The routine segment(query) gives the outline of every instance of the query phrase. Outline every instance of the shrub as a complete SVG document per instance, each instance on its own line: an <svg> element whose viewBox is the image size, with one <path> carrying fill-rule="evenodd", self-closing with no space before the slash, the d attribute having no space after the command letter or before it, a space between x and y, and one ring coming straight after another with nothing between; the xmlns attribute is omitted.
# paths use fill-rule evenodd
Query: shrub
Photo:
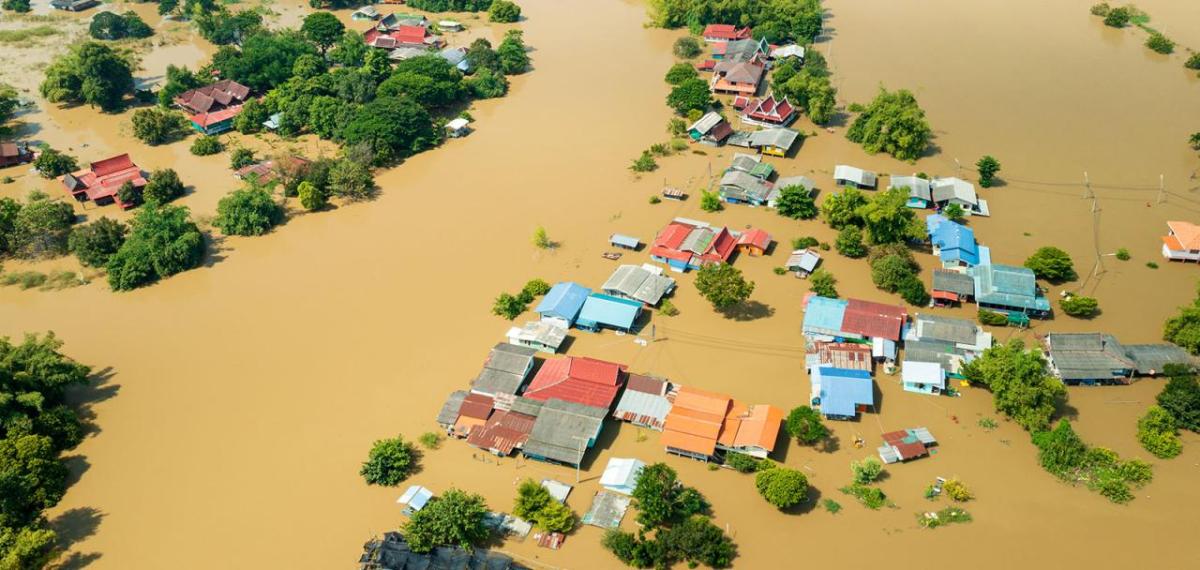
<svg viewBox="0 0 1200 570"><path fill-rule="evenodd" d="M773 272L777 275L781 276L786 275L788 271L787 268L783 267L774 267Z"/></svg>
<svg viewBox="0 0 1200 570"><path fill-rule="evenodd" d="M648 200L648 204L655 205L661 203L661 198L657 195L651 195Z"/></svg>
<svg viewBox="0 0 1200 570"><path fill-rule="evenodd" d="M671 154L671 150L669 146L665 143L655 143L650 146L649 151L652 155L663 157L669 156Z"/></svg>
<svg viewBox="0 0 1200 570"><path fill-rule="evenodd" d="M1060 300L1060 306L1063 312L1070 316L1084 318L1089 318L1095 315L1098 308L1098 302L1095 298L1078 295L1072 295Z"/></svg>
<svg viewBox="0 0 1200 570"><path fill-rule="evenodd" d="M668 95L666 104L681 115L686 115L693 111L703 111L712 105L713 101L708 83L701 78L694 78L682 82L674 87Z"/></svg>
<svg viewBox="0 0 1200 570"><path fill-rule="evenodd" d="M439 546L456 546L468 550L487 539L489 535L489 528L483 523L488 511L486 503L481 496L467 493L452 487L441 496L432 500L422 509L413 514L409 521L400 528L413 552L421 553L428 552Z"/></svg>
<svg viewBox="0 0 1200 570"><path fill-rule="evenodd" d="M872 483L879 479L882 475L884 471L884 466L880 461L874 458L867 458L861 461L851 461L851 467L855 483L865 485Z"/></svg>
<svg viewBox="0 0 1200 570"><path fill-rule="evenodd" d="M663 316L671 317L679 315L679 311L670 300L662 300L659 311Z"/></svg>
<svg viewBox="0 0 1200 570"><path fill-rule="evenodd" d="M1146 47L1159 54L1169 54L1173 52L1175 47L1175 42L1158 32L1152 32L1145 42Z"/></svg>
<svg viewBox="0 0 1200 570"><path fill-rule="evenodd" d="M216 154L224 150L224 146L218 138L214 136L199 136L193 143L190 148L190 152L194 155L199 156L206 156Z"/></svg>
<svg viewBox="0 0 1200 570"><path fill-rule="evenodd" d="M523 312L526 308L526 303L521 302L519 298L508 293L501 293L496 299L493 304L492 313L498 316L502 316L508 320L513 320Z"/></svg>
<svg viewBox="0 0 1200 570"><path fill-rule="evenodd" d="M991 326L1006 326L1008 322L1007 315L1002 313L985 309L979 309L977 313L977 319L981 324Z"/></svg>
<svg viewBox="0 0 1200 570"><path fill-rule="evenodd" d="M354 201L364 200L371 197L375 190L374 179L368 166L360 161L348 159L341 159L336 162L329 171L329 180L328 189L331 194L347 200Z"/></svg>
<svg viewBox="0 0 1200 570"><path fill-rule="evenodd" d="M547 489L532 479L526 479L518 486L518 494L514 501L513 514L532 523L539 528L552 532L568 532L576 526L576 518L574 514L569 508L553 499Z"/></svg>
<svg viewBox="0 0 1200 570"><path fill-rule="evenodd" d="M808 487L807 477L799 470L777 467L758 473L755 478L755 484L760 494L767 502L780 509L786 509L804 501L807 495Z"/></svg>
<svg viewBox="0 0 1200 570"><path fill-rule="evenodd" d="M440 447L443 437L441 434L434 432L425 432L420 436L418 440L422 447L432 450Z"/></svg>
<svg viewBox="0 0 1200 570"><path fill-rule="evenodd" d="M235 190L218 202L217 214L212 223L226 235L255 236L264 234L284 219L284 210L265 189L252 187Z"/></svg>
<svg viewBox="0 0 1200 570"><path fill-rule="evenodd" d="M698 77L698 73L694 66L688 63L681 62L675 64L669 69L664 78L667 83L674 86L679 85L688 80L694 79Z"/></svg>
<svg viewBox="0 0 1200 570"><path fill-rule="evenodd" d="M832 514L836 514L843 508L840 504L834 500L829 498L827 498L822 501L822 507L828 512Z"/></svg>
<svg viewBox="0 0 1200 570"><path fill-rule="evenodd" d="M836 286L837 281L835 277L825 269L819 269L810 275L810 290L820 296L832 298L838 298L839 295Z"/></svg>
<svg viewBox="0 0 1200 570"><path fill-rule="evenodd" d="M543 226L538 226L535 230L532 239L533 245L540 249L546 249L550 248L554 245L548 236L547 232Z"/></svg>
<svg viewBox="0 0 1200 570"><path fill-rule="evenodd" d="M30 0L4 0L0 4L0 8L19 13L27 13L31 11Z"/></svg>
<svg viewBox="0 0 1200 570"><path fill-rule="evenodd" d="M968 488L959 479L950 479L943 484L943 489L947 496L955 501L964 502L971 500L975 497Z"/></svg>
<svg viewBox="0 0 1200 570"><path fill-rule="evenodd" d="M1118 260L1127 261L1131 259L1131 255L1128 249L1124 248L1119 248L1115 254L1115 256Z"/></svg>
<svg viewBox="0 0 1200 570"><path fill-rule="evenodd" d="M1097 16L1106 16L1111 9L1110 5L1106 2L1102 2L1091 6L1090 11L1091 14Z"/></svg>
<svg viewBox="0 0 1200 570"><path fill-rule="evenodd" d="M329 199L329 191L308 181L302 181L299 185L297 191L302 207L310 211L314 211L322 209L328 205Z"/></svg>
<svg viewBox="0 0 1200 570"><path fill-rule="evenodd" d="M1146 263L1146 267L1150 268L1151 269L1155 269L1159 268L1157 263L1153 261L1150 261Z"/></svg>
<svg viewBox="0 0 1200 570"><path fill-rule="evenodd" d="M110 287L116 291L134 289L198 266L203 259L205 248L203 235L191 220L186 208L159 204L153 201L139 211L132 221L129 235L118 250L109 260L106 266Z"/></svg>
<svg viewBox="0 0 1200 570"><path fill-rule="evenodd" d="M508 0L495 0L491 5L488 11L489 21L500 23L514 23L520 20L521 12L521 8L515 3Z"/></svg>
<svg viewBox="0 0 1200 570"><path fill-rule="evenodd" d="M143 191L143 197L146 201L165 204L183 195L185 188L178 175L172 168L153 171Z"/></svg>
<svg viewBox="0 0 1200 570"><path fill-rule="evenodd" d="M1147 411L1139 420L1137 426L1138 440L1146 450L1157 457L1164 459L1172 458L1182 453L1182 443L1176 431L1176 420L1168 411L1158 405L1150 407Z"/></svg>
<svg viewBox="0 0 1200 570"><path fill-rule="evenodd" d="M863 484L856 483L839 489L842 493L850 495L854 497L863 505L873 510L877 510L890 503L883 491L875 487L871 487Z"/></svg>
<svg viewBox="0 0 1200 570"><path fill-rule="evenodd" d="M859 258L867 254L867 249L863 242L863 237L862 230L854 226L845 226L839 233L834 246L841 255L852 258Z"/></svg>
<svg viewBox="0 0 1200 570"><path fill-rule="evenodd" d="M943 216L948 220L957 223L962 223L965 219L965 211L959 204L949 204L942 212Z"/></svg>
<svg viewBox="0 0 1200 570"><path fill-rule="evenodd" d="M230 159L231 168L237 170L256 163L257 161L252 150L244 147L240 147L235 149L231 152Z"/></svg>
<svg viewBox="0 0 1200 570"><path fill-rule="evenodd" d="M1191 54L1184 64L1186 68L1194 70L1200 70L1200 52L1196 52Z"/></svg>
<svg viewBox="0 0 1200 570"><path fill-rule="evenodd" d="M644 150L638 158L633 161L630 168L633 172L642 173L651 172L657 168L657 163L649 150Z"/></svg>
<svg viewBox="0 0 1200 570"><path fill-rule="evenodd" d="M811 193L807 188L799 185L793 185L780 188L775 206L777 213L782 216L793 219L811 219L816 217L819 212Z"/></svg>
<svg viewBox="0 0 1200 570"><path fill-rule="evenodd" d="M91 267L103 267L114 254L118 251L125 240L129 228L124 224L106 217L101 217L94 222L80 226L72 230L69 239L69 249L73 252L83 265Z"/></svg>
<svg viewBox="0 0 1200 570"><path fill-rule="evenodd" d="M829 437L830 433L828 427L824 425L819 412L808 406L799 406L791 410L785 421L785 427L788 434L802 444L809 445L817 443Z"/></svg>
<svg viewBox="0 0 1200 570"><path fill-rule="evenodd" d="M740 270L728 264L722 263L711 263L703 266L697 273L695 280L695 285L700 294L709 301L715 310L724 310L746 301L752 293L755 287L754 282L746 280Z"/></svg>
<svg viewBox="0 0 1200 570"><path fill-rule="evenodd" d="M179 111L167 110L155 107L136 110L131 118L134 137L151 146L172 142L180 139L188 133L187 120Z"/></svg>
<svg viewBox="0 0 1200 570"><path fill-rule="evenodd" d="M1056 247L1046 246L1040 248L1024 262L1024 266L1034 272L1037 277L1048 281L1057 282L1074 279L1076 275L1071 258L1066 252Z"/></svg>
<svg viewBox="0 0 1200 570"><path fill-rule="evenodd" d="M1105 25L1117 28L1122 28L1128 24L1132 15L1130 10L1125 7L1117 7L1109 10L1103 20Z"/></svg>
<svg viewBox="0 0 1200 570"><path fill-rule="evenodd" d="M803 236L805 237L794 238L791 242L793 250L803 249L816 247L819 245L819 241L815 237L809 236Z"/></svg>
<svg viewBox="0 0 1200 570"><path fill-rule="evenodd" d="M395 438L375 441L366 460L362 465L359 473L369 485L396 486L411 475L416 470L418 457L416 448L409 442L404 441L402 435Z"/></svg>
<svg viewBox="0 0 1200 570"><path fill-rule="evenodd" d="M767 460L761 460L746 454L731 451L726 453L725 458L725 465L741 473L749 473L767 470L774 467L773 463Z"/></svg>
<svg viewBox="0 0 1200 570"><path fill-rule="evenodd" d="M701 194L701 201L700 206L703 211L711 213L723 210L723 205L719 193L715 192L703 191L702 189Z"/></svg>
<svg viewBox="0 0 1200 570"><path fill-rule="evenodd" d="M694 58L702 53L702 49L698 41L694 37L686 36L677 39L673 45L673 53L678 57L686 59L690 59Z"/></svg>
<svg viewBox="0 0 1200 570"><path fill-rule="evenodd" d="M914 306L926 306L930 301L931 297L926 289L924 284L917 276L913 275L901 282L898 288L898 292L905 301Z"/></svg>
<svg viewBox="0 0 1200 570"><path fill-rule="evenodd" d="M971 522L972 517L966 510L956 507L949 507L934 513L917 513L918 522L922 527L931 529L950 524Z"/></svg>
<svg viewBox="0 0 1200 570"><path fill-rule="evenodd" d="M550 291L551 287L549 283L539 278L535 278L527 282L522 289L522 295L527 295L531 298L544 295Z"/></svg>
<svg viewBox="0 0 1200 570"><path fill-rule="evenodd" d="M78 165L76 159L71 156L60 152L52 148L47 147L42 150L38 157L34 160L33 165L42 177L48 179L55 178L74 171L78 169Z"/></svg>

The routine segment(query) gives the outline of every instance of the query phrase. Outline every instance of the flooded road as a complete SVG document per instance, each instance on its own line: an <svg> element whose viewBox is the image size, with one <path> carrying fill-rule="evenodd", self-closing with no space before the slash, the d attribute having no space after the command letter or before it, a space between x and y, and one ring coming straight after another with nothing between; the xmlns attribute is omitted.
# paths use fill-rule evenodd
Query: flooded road
<svg viewBox="0 0 1200 570"><path fill-rule="evenodd" d="M93 508L96 516L71 518L72 553L96 568L338 568L352 565L363 541L401 522L395 489L367 487L356 472L373 439L437 430L433 419L447 392L464 387L510 324L490 314L491 299L535 277L599 285L614 266L599 257L613 231L648 239L674 215L766 229L782 243L805 234L832 242L833 233L817 221L792 222L766 210L736 207L705 215L697 203L647 205L665 181L694 191L729 162L729 149L663 159L659 171L635 179L626 166L644 147L666 139L665 73L676 32L646 29L640 1L525 0L525 39L533 48L533 72L515 79L509 97L475 105L475 132L380 175L381 197L321 214L298 215L266 237L221 239L209 265L140 291L114 295L101 283L50 294L0 289L0 335L54 329L72 356L105 372L106 399L94 405L99 431L75 450L80 478L51 516ZM1006 186L983 191L994 217L970 221L997 261L1017 264L1041 244L1065 247L1085 274L1095 256L1096 218L1101 253L1127 246L1134 260L1104 259L1106 271L1084 285L1105 311L1091 322L1059 318L1032 331L1107 330L1127 342L1154 342L1164 318L1194 295L1197 267L1170 264L1151 271L1167 219L1199 217L1186 134L1200 126L1196 83L1176 61L1156 62L1135 40L1116 38L1087 14L1085 4L830 1L831 57L843 101L867 101L879 84L913 89L931 118L941 152L912 165L864 154L841 135L818 130L792 159L771 159L783 174L810 174L826 192L835 161L891 172L953 173L955 157L967 166L985 152L1001 159ZM992 416L989 394L971 388L958 400L902 393L895 378L879 374L882 408L859 422L833 425L842 448L829 454L790 445L779 459L808 473L816 495L843 503L843 512L778 513L758 497L751 478L664 455L653 433L643 442L629 426L610 426L568 504L583 513L609 456L668 462L713 502L716 522L736 536L739 568L793 567L802 563L989 568L1195 566L1200 557L1179 547L1197 523L1199 438L1189 433L1182 457L1156 464L1156 479L1127 507L1061 484L1040 469L1026 434L1007 422L989 433L976 422ZM653 319L656 342L641 348L629 337L576 333L569 353L615 360L677 382L788 408L806 400L799 302L808 285L770 271L783 262L782 248L772 256L735 260L756 284L757 310L739 321L714 314L684 276L675 300L680 316ZM95 118L85 109L48 111L59 137L144 152L149 167L188 164L179 174L197 187L183 202L203 217L233 184L224 155L198 160L181 144L147 150L118 131L125 116ZM523 461L479 462L465 444L449 442L426 455L411 481L441 492L453 486L484 494L494 509L509 510L520 478L575 480L574 470ZM849 461L869 455L881 431L927 425L941 443L936 456L893 468L881 486L899 508L869 512L836 490L850 481ZM1134 437L1136 420L1162 384L1148 380L1127 388L1070 390L1082 437L1128 456L1144 457ZM934 508L920 493L938 475L960 477L976 492L972 524L929 531L916 527L914 513ZM587 570L619 566L599 545L600 531L586 526L554 553L528 543L503 545L528 563ZM865 262L828 257L842 295L897 301L873 288ZM560 248L535 250L529 236L541 224ZM1081 196L1084 169L1093 180L1100 215ZM1155 200L1160 172L1171 190L1164 203ZM867 438L867 450L849 446L856 434ZM913 40L915 28L940 30Z"/></svg>

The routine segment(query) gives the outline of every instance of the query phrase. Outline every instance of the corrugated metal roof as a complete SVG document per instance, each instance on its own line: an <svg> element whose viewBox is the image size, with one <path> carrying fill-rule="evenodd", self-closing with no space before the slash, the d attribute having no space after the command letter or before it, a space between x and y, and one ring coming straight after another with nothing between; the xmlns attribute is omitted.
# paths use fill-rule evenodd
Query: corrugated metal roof
<svg viewBox="0 0 1200 570"><path fill-rule="evenodd" d="M593 293L586 300L578 316L578 323L585 326L608 326L623 330L631 329L635 323L642 309L641 303L608 295Z"/></svg>
<svg viewBox="0 0 1200 570"><path fill-rule="evenodd" d="M874 386L869 373L863 371L821 367L812 374L813 381L819 383L820 410L824 416L835 416L852 417L856 415L858 405L874 405Z"/></svg>
<svg viewBox="0 0 1200 570"><path fill-rule="evenodd" d="M579 313L591 290L576 283L570 282L561 282L554 285L544 297L535 310L539 314L559 317L573 322Z"/></svg>
<svg viewBox="0 0 1200 570"><path fill-rule="evenodd" d="M543 406L535 422L528 439L522 449L525 454L532 455L571 465L577 465L600 432L607 409L554 399L549 399Z"/></svg>
<svg viewBox="0 0 1200 570"><path fill-rule="evenodd" d="M468 393L465 391L456 391L451 393L441 409L437 417L437 422L442 425L452 425L457 421L462 404Z"/></svg>

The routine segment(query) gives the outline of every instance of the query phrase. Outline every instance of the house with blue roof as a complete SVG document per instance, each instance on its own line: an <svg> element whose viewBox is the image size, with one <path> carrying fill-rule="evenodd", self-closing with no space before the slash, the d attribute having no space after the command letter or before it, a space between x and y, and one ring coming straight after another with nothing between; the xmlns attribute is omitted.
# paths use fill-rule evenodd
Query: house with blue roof
<svg viewBox="0 0 1200 570"><path fill-rule="evenodd" d="M809 373L812 384L811 404L819 409L825 419L852 420L856 419L860 409L874 406L874 384L868 371L829 367L816 367Z"/></svg>
<svg viewBox="0 0 1200 570"><path fill-rule="evenodd" d="M843 299L837 299L819 296L813 296L808 300L805 309L802 330L805 335L839 337L843 335L842 326L846 309L849 302Z"/></svg>
<svg viewBox="0 0 1200 570"><path fill-rule="evenodd" d="M958 223L949 220L937 213L926 217L926 226L934 254L940 258L944 268L970 267L983 264L990 264L990 250L986 247L977 244L973 229Z"/></svg>
<svg viewBox="0 0 1200 570"><path fill-rule="evenodd" d="M565 328L571 327L575 322L581 311L586 300L591 293L590 289L573 282L559 282L552 287L535 309L542 319L550 322L559 324Z"/></svg>
<svg viewBox="0 0 1200 570"><path fill-rule="evenodd" d="M604 328L608 328L624 332L632 330L642 309L642 302L612 296L599 293L592 293L586 299L574 323L580 329L597 332Z"/></svg>
<svg viewBox="0 0 1200 570"><path fill-rule="evenodd" d="M1048 318L1052 311L1049 300L1044 297L1037 285L1034 273L1029 268L994 264L988 264L970 268L969 273L975 281L975 293L976 303L981 307L1011 314L1019 313L1038 318Z"/></svg>

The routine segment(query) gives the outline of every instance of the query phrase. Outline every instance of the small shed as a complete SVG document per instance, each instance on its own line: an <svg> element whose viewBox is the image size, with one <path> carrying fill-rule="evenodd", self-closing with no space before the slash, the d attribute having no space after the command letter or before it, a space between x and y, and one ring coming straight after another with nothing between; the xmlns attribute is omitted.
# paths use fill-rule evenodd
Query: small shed
<svg viewBox="0 0 1200 570"><path fill-rule="evenodd" d="M637 238L617 233L615 233L610 235L609 242L611 245L631 250L637 250L641 245L641 241Z"/></svg>
<svg viewBox="0 0 1200 570"><path fill-rule="evenodd" d="M878 337L872 337L872 356L876 361L885 362L895 362L897 355L897 351L896 342L889 339Z"/></svg>
<svg viewBox="0 0 1200 570"><path fill-rule="evenodd" d="M760 256L765 255L773 241L771 236L766 231L759 229L749 229L744 232L738 237L737 244L737 248L739 252L752 256Z"/></svg>
<svg viewBox="0 0 1200 570"><path fill-rule="evenodd" d="M263 126L269 130L273 131L277 130L280 126L282 118L282 113L275 113L270 115L267 120L263 122Z"/></svg>
<svg viewBox="0 0 1200 570"><path fill-rule="evenodd" d="M440 20L436 25L443 31L456 32L464 30L463 24L457 21L456 20L445 20Z"/></svg>
<svg viewBox="0 0 1200 570"><path fill-rule="evenodd" d="M574 486L551 479L542 479L541 486L547 489L551 497L560 503L565 503Z"/></svg>
<svg viewBox="0 0 1200 570"><path fill-rule="evenodd" d="M789 257L785 265L786 270L793 272L798 277L806 278L813 272L820 261L820 254L813 250L806 248L807 249L794 250Z"/></svg>
<svg viewBox="0 0 1200 570"><path fill-rule="evenodd" d="M557 353L559 349L565 340L567 330L561 323L543 320L526 322L522 327L512 327L506 334L509 344L528 347L544 353Z"/></svg>
<svg viewBox="0 0 1200 570"><path fill-rule="evenodd" d="M600 480L600 485L610 491L627 495L632 495L638 476L645 467L645 463L635 458L611 458L605 468Z"/></svg>
<svg viewBox="0 0 1200 570"><path fill-rule="evenodd" d="M929 455L929 448L936 445L936 441L927 428L921 427L885 433L881 436L885 443L877 449L881 459L888 464L907 461Z"/></svg>
<svg viewBox="0 0 1200 570"><path fill-rule="evenodd" d="M469 122L466 118L459 117L448 122L445 127L448 136L455 138L464 136L470 131Z"/></svg>
<svg viewBox="0 0 1200 570"><path fill-rule="evenodd" d="M944 392L946 388L946 373L940 363L934 362L925 362L905 360L901 366L901 378L903 389L906 391L925 394L936 395Z"/></svg>
<svg viewBox="0 0 1200 570"><path fill-rule="evenodd" d="M605 490L597 492L589 509L581 519L581 523L607 529L613 529L619 526L632 500L631 497Z"/></svg>
<svg viewBox="0 0 1200 570"><path fill-rule="evenodd" d="M642 303L599 293L593 293L588 296L583 305L576 321L576 326L582 329L597 332L603 328L610 328L618 331L625 332L632 330L635 325L642 308Z"/></svg>
<svg viewBox="0 0 1200 570"><path fill-rule="evenodd" d="M355 21L364 21L379 20L382 16L375 7L371 5L367 5L355 10L351 15L351 19Z"/></svg>
<svg viewBox="0 0 1200 570"><path fill-rule="evenodd" d="M412 485L398 498L397 503L406 506L402 512L408 516L423 509L434 496L433 492L429 489L419 485Z"/></svg>
<svg viewBox="0 0 1200 570"><path fill-rule="evenodd" d="M877 183L877 177L876 173L852 166L846 165L835 165L834 176L835 182L840 186L852 186L859 189L870 190L875 190Z"/></svg>

